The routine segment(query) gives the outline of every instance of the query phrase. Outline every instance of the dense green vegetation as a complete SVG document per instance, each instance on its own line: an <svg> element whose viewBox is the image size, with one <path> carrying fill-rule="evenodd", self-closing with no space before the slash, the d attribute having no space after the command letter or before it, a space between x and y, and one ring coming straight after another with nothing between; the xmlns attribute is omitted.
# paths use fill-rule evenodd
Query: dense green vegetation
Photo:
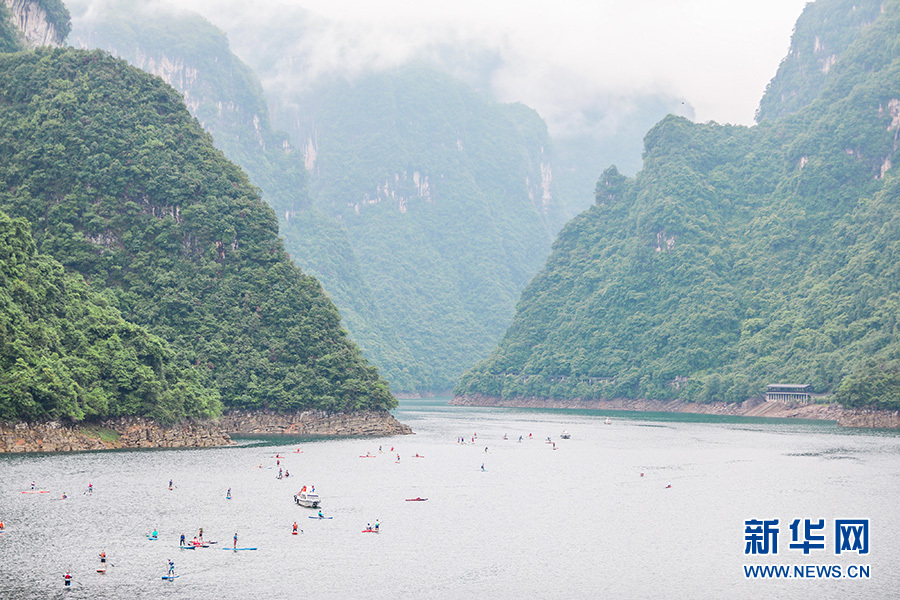
<svg viewBox="0 0 900 600"><path fill-rule="evenodd" d="M30 221L38 251L52 255L67 268L80 273L127 319L171 343L177 361L205 368L227 407L348 410L390 406L395 402L376 370L365 361L340 326L338 313L314 278L304 275L289 259L277 234L277 219L242 172L213 147L211 138L187 112L180 95L161 81L99 51L41 50L0 56L0 209Z"/></svg>
<svg viewBox="0 0 900 600"><path fill-rule="evenodd" d="M222 410L218 392L203 385L211 378L202 369L176 365L174 352L166 342L140 327L125 321L117 310L76 275L65 272L61 264L47 256L38 254L26 221L0 213L0 420L52 420L66 418L73 421L123 415L148 415L166 423L190 417L214 417Z"/></svg>
<svg viewBox="0 0 900 600"><path fill-rule="evenodd" d="M296 150L284 151L284 138L272 132L258 82L228 50L228 41L220 31L194 14L147 8L126 0L108 4L108 10L98 15L77 7L73 40L115 52L140 67L161 74L186 96L187 104L228 157L242 165L278 215L287 251L304 270L318 278L340 309L347 328L365 353L398 391L448 390L466 367L487 354L508 323L516 297L548 253L551 236L571 210L556 198L551 145L543 121L529 108L494 104L462 83L426 67L368 74L353 82L329 80L298 94L303 73L282 73L285 38L303 34L270 24L257 33L256 56L270 57L256 66L262 76L285 82L273 105L278 124L293 136ZM309 169L309 195L303 159ZM544 202L544 183L552 197Z"/></svg>
<svg viewBox="0 0 900 600"><path fill-rule="evenodd" d="M68 9L62 0L33 0L38 6L44 10L47 16L47 21L54 26L59 36L60 41L65 40L71 30L71 17Z"/></svg>
<svg viewBox="0 0 900 600"><path fill-rule="evenodd" d="M23 49L22 35L20 30L13 24L11 12L4 2L0 2L0 53L13 52Z"/></svg>
<svg viewBox="0 0 900 600"><path fill-rule="evenodd" d="M884 2L884 11L837 58L816 95L777 118L765 118L754 128L692 123L672 116L660 122L645 138L644 168L631 180L610 168L597 184L596 205L575 219L560 233L546 266L522 294L514 321L497 351L464 375L456 393L503 396L668 398L739 401L760 393L769 382L811 383L817 393L835 394L845 404L900 409L897 369L900 347L897 315L900 304L900 184L894 165L900 164L897 139L900 128L900 2ZM806 10L829 17L810 27L825 39L844 39L831 28L856 27L856 12L842 20L835 17L846 2L821 0ZM777 77L768 92L783 88Z"/></svg>
<svg viewBox="0 0 900 600"><path fill-rule="evenodd" d="M777 118L794 112L806 106L816 99L828 81L830 70L837 60L879 15L883 2L879 0L830 0L810 3L798 19L793 32L790 51L780 64L776 75L769 84L757 110L757 121Z"/></svg>
<svg viewBox="0 0 900 600"><path fill-rule="evenodd" d="M521 105L497 105L458 81L429 68L416 66L362 75L352 82L340 80L323 83L296 99L296 112L282 106L279 121L303 147L316 149L310 164L310 197L314 210L338 221L336 226L321 228L328 241L314 244L302 237L310 230L309 214L296 214L283 228L287 248L304 269L317 275L347 318L349 328L364 349L384 367L397 390L449 390L466 367L487 354L508 323L518 293L537 270L548 251L556 210L552 147L544 123L535 112ZM348 255L356 260L351 274L343 258ZM344 248L342 257L330 253L333 248Z"/></svg>

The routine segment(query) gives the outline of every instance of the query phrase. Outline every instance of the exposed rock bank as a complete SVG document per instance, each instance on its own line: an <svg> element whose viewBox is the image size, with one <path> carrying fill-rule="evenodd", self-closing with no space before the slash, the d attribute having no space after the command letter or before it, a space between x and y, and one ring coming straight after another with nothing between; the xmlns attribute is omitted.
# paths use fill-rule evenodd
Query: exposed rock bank
<svg viewBox="0 0 900 600"><path fill-rule="evenodd" d="M791 418L836 421L841 427L900 428L900 412L854 409L848 409L836 404L786 404L778 402L767 402L761 399L751 399L739 404L729 403L717 403L701 404L675 400L671 401L616 399L607 400L585 399L548 399L532 397L503 398L479 395L456 396L449 404L460 406L494 406L513 407L643 411L650 412L674 412L772 418Z"/></svg>
<svg viewBox="0 0 900 600"><path fill-rule="evenodd" d="M303 436L387 436L413 433L410 427L397 421L388 411L371 410L348 413L329 413L322 411L308 411L284 414L256 411L232 411L220 418L219 425L223 430L233 434L249 435L253 434Z"/></svg>
<svg viewBox="0 0 900 600"><path fill-rule="evenodd" d="M328 413L320 411L308 411L290 414L279 414L264 412L232 411L217 421L188 422L165 427L150 419L132 417L106 420L95 424L32 423L0 424L0 453L29 452L59 452L133 448L196 448L222 446L232 443L229 433L248 435L256 434L302 436L385 436L412 433L411 427L398 422L388 411L363 411L351 413Z"/></svg>
<svg viewBox="0 0 900 600"><path fill-rule="evenodd" d="M0 424L0 452L53 452L98 450L122 448L154 448L209 447L225 445L231 443L230 437L213 422L187 422L172 426L163 426L151 419L130 417L105 420L96 424L65 424L57 422L37 423Z"/></svg>

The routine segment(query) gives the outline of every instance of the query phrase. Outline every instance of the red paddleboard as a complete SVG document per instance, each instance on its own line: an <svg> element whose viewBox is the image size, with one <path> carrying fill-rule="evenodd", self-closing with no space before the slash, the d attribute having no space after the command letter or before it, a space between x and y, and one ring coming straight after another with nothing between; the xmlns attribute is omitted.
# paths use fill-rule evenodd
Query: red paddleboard
<svg viewBox="0 0 900 600"><path fill-rule="evenodd" d="M374 455L359 455L360 458L372 458L377 457Z"/></svg>
<svg viewBox="0 0 900 600"><path fill-rule="evenodd" d="M363 533L379 533L379 530L373 529L365 529L367 530L362 530Z"/></svg>
<svg viewBox="0 0 900 600"><path fill-rule="evenodd" d="M106 571L106 569L104 568L99 568L95 571L97 571L97 573L105 573Z"/></svg>
<svg viewBox="0 0 900 600"><path fill-rule="evenodd" d="M416 498L407 499L404 501L426 501L429 499L425 498L418 497Z"/></svg>
<svg viewBox="0 0 900 600"><path fill-rule="evenodd" d="M293 536L294 535L296 535L299 533L296 531L292 531Z"/></svg>
<svg viewBox="0 0 900 600"><path fill-rule="evenodd" d="M36 494L49 493L49 490L34 490L32 491L23 491L20 493L27 494Z"/></svg>

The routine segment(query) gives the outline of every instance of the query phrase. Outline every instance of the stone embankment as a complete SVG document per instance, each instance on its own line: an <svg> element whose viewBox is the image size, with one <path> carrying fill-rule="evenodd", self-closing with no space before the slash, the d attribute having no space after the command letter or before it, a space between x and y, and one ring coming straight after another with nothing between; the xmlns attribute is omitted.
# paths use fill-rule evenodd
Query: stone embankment
<svg viewBox="0 0 900 600"><path fill-rule="evenodd" d="M836 404L786 404L778 402L767 402L758 398L739 403L717 403L701 404L676 400L671 401L619 399L602 400L590 399L548 399L533 397L502 398L480 395L456 396L449 404L461 406L493 406L539 408L554 408L639 411L646 412L673 412L751 417L786 418L835 421L841 426L875 428L900 428L900 412L856 409L849 409Z"/></svg>
<svg viewBox="0 0 900 600"><path fill-rule="evenodd" d="M131 417L105 420L96 424L32 423L0 424L0 453L33 452L59 452L135 448L196 448L221 446L231 444L230 434L251 435L255 434L301 436L385 436L412 433L411 428L399 422L387 411L363 411L352 413L328 413L320 411L308 411L290 414L279 414L264 412L234 411L223 416L217 421L192 421L170 426L161 425L151 419Z"/></svg>

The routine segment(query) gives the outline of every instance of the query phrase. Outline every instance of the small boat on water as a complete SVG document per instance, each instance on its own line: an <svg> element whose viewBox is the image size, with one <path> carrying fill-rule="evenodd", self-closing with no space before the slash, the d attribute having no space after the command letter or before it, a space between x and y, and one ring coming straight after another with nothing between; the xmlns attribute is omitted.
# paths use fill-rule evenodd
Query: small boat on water
<svg viewBox="0 0 900 600"><path fill-rule="evenodd" d="M307 488L307 486L303 486L300 492L294 496L295 503L301 506L311 508L320 508L320 497L316 492Z"/></svg>
<svg viewBox="0 0 900 600"><path fill-rule="evenodd" d="M570 439L571 435L570 434L567 430L564 429L560 435L561 439Z"/></svg>

